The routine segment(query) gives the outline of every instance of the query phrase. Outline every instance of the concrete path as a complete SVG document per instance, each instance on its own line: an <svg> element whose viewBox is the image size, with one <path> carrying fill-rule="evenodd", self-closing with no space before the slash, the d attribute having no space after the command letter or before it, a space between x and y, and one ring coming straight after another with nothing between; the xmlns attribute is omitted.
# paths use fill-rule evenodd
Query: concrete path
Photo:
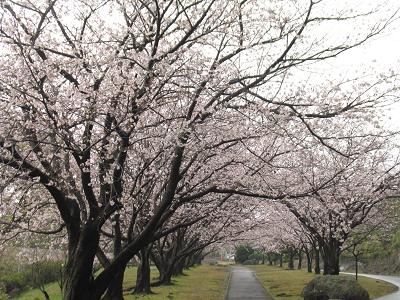
<svg viewBox="0 0 400 300"><path fill-rule="evenodd" d="M399 290L391 294L374 299L376 300L399 300L400 298L400 277L398 276L375 275L371 274L361 274L360 272L359 276L363 276L371 278L385 281L391 283L399 288ZM344 274L355 275L354 273L342 273Z"/></svg>
<svg viewBox="0 0 400 300"><path fill-rule="evenodd" d="M267 294L267 293L256 277L253 271L245 267L232 267L231 271L231 275L230 279L228 292L226 300L232 300L236 299L245 300L273 300L273 298Z"/></svg>

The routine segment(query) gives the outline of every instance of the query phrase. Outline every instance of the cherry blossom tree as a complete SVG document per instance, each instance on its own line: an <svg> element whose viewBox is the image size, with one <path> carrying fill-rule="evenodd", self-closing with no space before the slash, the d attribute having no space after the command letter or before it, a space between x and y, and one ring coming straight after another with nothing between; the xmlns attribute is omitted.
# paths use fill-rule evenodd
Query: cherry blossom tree
<svg viewBox="0 0 400 300"><path fill-rule="evenodd" d="M295 119L325 147L333 147L304 119L332 117L351 110L362 111L373 104L368 100L331 102L321 100L310 105L302 101L297 89L289 89L290 70L302 64L334 57L378 34L386 27L391 18L375 23L364 22L373 14L369 11L353 12L350 6L338 11L329 6L329 1L292 1L288 2L252 0L230 1L211 0L189 1L99 1L82 0L60 2L56 1L2 1L0 36L1 49L0 86L0 151L2 195L6 197L1 210L6 220L14 208L16 222L5 221L8 231L22 229L38 231L40 215L45 216L47 233L66 231L68 252L63 290L63 299L121 299L121 292L113 293L112 283L119 280L128 261L164 233L159 231L181 204L201 198L209 194L237 194L245 196L259 196L266 199L284 198L289 194L307 194L294 188L286 193L278 182L262 187L260 176L256 180L256 191L250 190L249 169L253 156L232 160L242 150L253 153L255 140L263 129L270 127L268 144L274 158L283 154L274 145L280 141L289 120ZM114 243L114 256L95 279L92 271L96 255L101 258L100 243L110 227L117 236L123 221L129 231L123 248L120 239ZM352 24L351 29L339 36L327 36L326 23ZM146 212L144 222L139 231L134 232L135 218L132 223L122 215L134 217L136 211ZM28 195L27 203L15 203L11 196L16 191ZM360 26L360 35L352 34L354 24ZM29 217L33 212L30 207L38 208L35 216ZM262 120L263 127L254 126ZM24 221L17 225L21 215Z"/></svg>
<svg viewBox="0 0 400 300"><path fill-rule="evenodd" d="M384 210L379 209L379 205L393 194L392 185L393 179L398 177L399 168L398 159L389 157L394 153L392 149L386 149L378 142L379 147L375 148L377 140L367 146L375 146L365 150L362 154L348 158L338 155L317 157L316 153L312 153L312 172L307 175L303 178L306 184L314 185L326 176L331 178L324 189L319 189L313 194L295 201L289 200L283 200L283 202L309 232L318 243L324 262L324 274L339 274L339 256L347 239L353 230L363 224L374 221L379 222L378 215L385 216ZM332 176L333 172L337 175Z"/></svg>

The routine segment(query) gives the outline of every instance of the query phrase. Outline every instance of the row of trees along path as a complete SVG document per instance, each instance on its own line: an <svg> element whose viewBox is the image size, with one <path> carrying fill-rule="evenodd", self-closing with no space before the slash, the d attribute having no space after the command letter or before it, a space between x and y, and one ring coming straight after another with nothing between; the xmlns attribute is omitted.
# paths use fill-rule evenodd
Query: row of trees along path
<svg viewBox="0 0 400 300"><path fill-rule="evenodd" d="M149 257L161 271L160 283L169 283L172 275L199 260L210 247L223 240L230 240L268 221L264 203L278 201L290 211L320 246L328 273L337 273L337 253L351 229L363 222L375 205L371 198L383 199L397 174L397 160L391 157L390 133L379 126L379 107L393 99L397 90L396 75L390 72L357 78L339 78L332 76L326 81L304 82L301 69L311 68L310 63L325 61L361 44L385 30L395 17L377 0L366 13L351 5L340 6L334 1L297 0L290 2L255 0L145 1L100 1L86 0L58 1L2 1L0 5L0 141L1 233L2 245L34 245L37 236L44 236L49 248L61 248L67 251L62 290L64 300L121 300L124 269L135 256L141 258L136 292L149 291ZM334 204L335 197L346 209L337 211ZM339 34L330 32L335 23L342 29ZM102 269L93 276L98 261ZM326 215L318 209L328 207Z"/></svg>

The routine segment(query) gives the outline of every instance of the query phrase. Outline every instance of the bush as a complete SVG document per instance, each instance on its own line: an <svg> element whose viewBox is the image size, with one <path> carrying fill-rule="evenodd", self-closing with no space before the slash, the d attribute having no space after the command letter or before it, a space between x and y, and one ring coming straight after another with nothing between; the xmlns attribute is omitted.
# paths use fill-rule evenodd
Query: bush
<svg viewBox="0 0 400 300"><path fill-rule="evenodd" d="M14 259L15 258L10 255L2 253L0 253L0 278L1 278L10 274L17 273L20 268L20 266L19 262L14 260Z"/></svg>
<svg viewBox="0 0 400 300"><path fill-rule="evenodd" d="M6 294L4 284L3 286L0 282L0 300L8 300L8 295Z"/></svg>
<svg viewBox="0 0 400 300"><path fill-rule="evenodd" d="M0 300L8 300L8 295L2 290L0 290Z"/></svg>
<svg viewBox="0 0 400 300"><path fill-rule="evenodd" d="M245 261L249 260L249 257L254 253L254 249L251 246L247 245L241 245L237 247L236 246L235 257L235 262L238 263L242 263L242 265Z"/></svg>
<svg viewBox="0 0 400 300"><path fill-rule="evenodd" d="M254 253L253 253L250 255L249 255L248 259L251 260L258 261L256 262L261 261L263 260L263 255L264 257L263 253L262 253L258 251L254 251Z"/></svg>
<svg viewBox="0 0 400 300"><path fill-rule="evenodd" d="M30 277L28 273L26 272L19 272L21 273L16 273L4 276L0 279L1 282L4 287L6 293L8 294L12 292L13 291L17 291L22 289L29 285L30 281Z"/></svg>
<svg viewBox="0 0 400 300"><path fill-rule="evenodd" d="M61 275L62 269L62 265L60 262L50 261L43 261L35 263L30 266L31 270L31 279L29 285L36 288L42 285L59 280Z"/></svg>
<svg viewBox="0 0 400 300"><path fill-rule="evenodd" d="M353 278L348 276L328 275L317 277L307 284L303 291L304 300L326 300L331 299L354 300L370 300L369 295L367 291L361 287L357 281Z"/></svg>
<svg viewBox="0 0 400 300"><path fill-rule="evenodd" d="M17 273L2 276L0 279L0 287L3 286L4 291L8 294L13 294L26 288L31 287L37 288L42 285L59 280L60 276L61 276L62 266L60 262L48 261L41 261L25 267L24 266L23 270ZM2 300L1 296L0 300Z"/></svg>

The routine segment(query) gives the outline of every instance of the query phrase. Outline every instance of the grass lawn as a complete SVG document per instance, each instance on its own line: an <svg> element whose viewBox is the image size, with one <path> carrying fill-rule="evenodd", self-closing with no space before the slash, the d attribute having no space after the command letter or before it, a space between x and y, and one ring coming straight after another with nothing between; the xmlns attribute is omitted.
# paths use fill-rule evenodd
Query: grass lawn
<svg viewBox="0 0 400 300"><path fill-rule="evenodd" d="M185 271L185 275L177 277L173 280L173 285L165 287L153 287L152 290L155 294L150 296L124 295L126 300L140 299L147 300L165 299L186 300L223 300L225 296L225 292L228 284L229 266L217 266L203 265L198 267Z"/></svg>
<svg viewBox="0 0 400 300"><path fill-rule="evenodd" d="M261 265L255 266L248 266L255 271L258 278L262 284L273 297L278 300L302 300L301 294L302 290L307 283L313 279L315 275L312 273L307 273L306 269L298 270L287 270L277 267ZM398 288L391 284L381 281L359 276L358 280L361 286L367 290L372 300L373 299L387 294L397 290ZM349 275L340 275L344 277Z"/></svg>
<svg viewBox="0 0 400 300"><path fill-rule="evenodd" d="M152 287L154 294L146 296L130 294L130 290L134 287L136 278L136 267L131 267L126 270L124 281L124 296L126 300L142 299L143 300L173 299L178 300L223 300L228 282L229 266L217 266L203 265L185 271L185 275L174 278L172 285L168 286ZM26 292L12 299L19 300L41 300L45 298L39 290L33 289ZM53 283L46 285L46 290L49 294L51 300L61 300L60 290L57 283ZM151 278L157 278L158 274L157 269L152 267L151 274Z"/></svg>

